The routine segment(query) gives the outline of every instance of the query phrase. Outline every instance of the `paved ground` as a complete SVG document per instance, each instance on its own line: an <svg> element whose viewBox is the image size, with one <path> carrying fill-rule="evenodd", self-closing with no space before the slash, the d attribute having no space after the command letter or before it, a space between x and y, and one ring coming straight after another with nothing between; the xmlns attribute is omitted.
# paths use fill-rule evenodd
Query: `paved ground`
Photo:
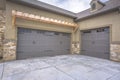
<svg viewBox="0 0 120 80"><path fill-rule="evenodd" d="M120 80L120 63L114 62L113 62L106 60L90 57L79 55L65 55L61 56L51 57L40 58L32 59L22 60L14 61L3 63L0 64L0 80Z"/></svg>

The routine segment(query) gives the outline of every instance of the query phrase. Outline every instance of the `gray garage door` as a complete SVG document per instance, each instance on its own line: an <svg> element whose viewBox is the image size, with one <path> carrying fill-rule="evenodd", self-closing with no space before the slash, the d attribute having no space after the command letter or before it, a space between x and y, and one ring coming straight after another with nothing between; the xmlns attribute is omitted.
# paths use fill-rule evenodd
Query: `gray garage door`
<svg viewBox="0 0 120 80"><path fill-rule="evenodd" d="M109 59L110 47L109 32L109 28L102 28L93 30L82 31L81 34L81 42L82 40L81 45L82 48L81 53L84 55L86 55L100 58Z"/></svg>
<svg viewBox="0 0 120 80"><path fill-rule="evenodd" d="M22 59L34 57L52 56L58 55L69 54L70 52L70 34L66 33L54 32L39 30L26 29L22 28L18 28L18 39L17 54L17 59Z"/></svg>

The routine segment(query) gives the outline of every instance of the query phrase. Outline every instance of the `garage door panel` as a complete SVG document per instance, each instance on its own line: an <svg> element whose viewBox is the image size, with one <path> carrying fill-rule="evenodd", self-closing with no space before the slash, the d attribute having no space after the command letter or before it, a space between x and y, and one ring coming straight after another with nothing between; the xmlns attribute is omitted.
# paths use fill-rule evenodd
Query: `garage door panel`
<svg viewBox="0 0 120 80"><path fill-rule="evenodd" d="M21 59L33 57L51 56L66 54L69 54L70 52L70 34L66 33L54 32L39 30L35 30L22 28L18 28L18 40L17 45L18 43L17 50L17 59Z"/></svg>
<svg viewBox="0 0 120 80"><path fill-rule="evenodd" d="M97 29L84 31L81 32L81 43L82 41L81 45L82 49L81 47L82 51L81 54L88 55L88 56L92 56L102 58L102 57L108 59L109 58L108 55L109 57L110 48L109 33L109 28L99 28L101 29Z"/></svg>

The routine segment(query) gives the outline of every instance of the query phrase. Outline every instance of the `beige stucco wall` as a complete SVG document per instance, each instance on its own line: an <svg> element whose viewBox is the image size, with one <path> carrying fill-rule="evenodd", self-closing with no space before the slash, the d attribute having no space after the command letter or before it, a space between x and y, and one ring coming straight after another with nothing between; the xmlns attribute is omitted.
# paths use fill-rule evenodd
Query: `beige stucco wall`
<svg viewBox="0 0 120 80"><path fill-rule="evenodd" d="M16 53L17 37L17 27L21 27L35 29L46 30L55 31L71 33L72 31L72 29L68 27L64 26L63 27L58 25L48 24L40 22L30 21L20 19L16 19L16 27L13 27L12 24L12 10L18 10L18 11L30 13L43 16L50 18L71 22L73 22L73 19L68 17L45 11L32 8L21 5L20 5L13 3L7 1L6 4L6 23L5 34L5 38L4 51L5 51L3 56L5 59L6 60L12 60L16 59ZM116 12L112 12L108 14L101 15L94 17L82 20L81 20L78 22L79 28L73 35L72 38L73 44L78 45L79 45L79 41L81 44L80 34L80 30L84 30L97 28L102 27L110 26L110 31L111 29L110 36L111 44L116 42L119 43L120 41L120 33L119 35L120 27L120 13ZM80 46L76 47L72 46L74 47L71 49L75 50L76 53L79 53ZM117 49L112 45L113 47L111 47L112 49L112 54L114 50L115 49ZM120 54L120 53L117 52L117 54ZM115 56L114 58L116 58Z"/></svg>
<svg viewBox="0 0 120 80"><path fill-rule="evenodd" d="M79 23L78 21L79 27L79 28L77 32L75 34L76 37L73 39L76 41L80 41L80 45L81 44L81 40L80 35L81 37L80 32L80 30L85 30L98 28L102 27L106 27L109 26L110 28L110 58L111 60L120 61L120 47L119 49L120 41L120 12L119 14L117 10L116 12L113 12L105 14L90 18L82 20L81 19ZM81 47L80 50L81 52Z"/></svg>
<svg viewBox="0 0 120 80"><path fill-rule="evenodd" d="M116 12L112 12L107 14L96 16L98 17L93 17L88 19L82 20L80 20L79 24L78 22L79 26L79 30L77 31L82 30L92 29L96 28L110 26L111 28L111 34L110 35L111 39L111 43L114 42L120 42L120 33L119 35L120 29L120 12L119 14L117 10ZM78 40L80 35L79 35L75 38Z"/></svg>
<svg viewBox="0 0 120 80"><path fill-rule="evenodd" d="M57 20L61 20L71 22L73 22L73 19L68 17L52 13L36 9L28 7L21 5L20 5L13 3L7 1L6 4L6 18L7 16L6 23L6 29L5 38L8 39L16 39L16 35L15 37L16 32L16 28L12 27L12 10L17 10L23 12L25 12L38 15L43 16L50 18L57 19ZM72 30L71 28L63 26L63 27L58 25L54 25L43 23L31 21L21 20L23 19L17 19L16 23L17 23L16 27L19 26L19 27L23 27L35 29L51 30L53 31L68 32L70 33Z"/></svg>
<svg viewBox="0 0 120 80"><path fill-rule="evenodd" d="M5 10L5 6L6 0L0 0L0 10Z"/></svg>
<svg viewBox="0 0 120 80"><path fill-rule="evenodd" d="M46 17L59 20L63 21L72 22L73 22L73 19L62 15L60 15L46 11L40 10L33 8L17 4L9 2L8 0L6 3L6 24L4 36L4 44L3 48L4 46L3 59L4 61L15 60L16 58L16 52L17 48L16 50L17 42L17 27L21 27L35 29L43 30L56 31L61 32L72 33L72 28L66 26L62 26L58 25L50 24L39 22L27 20L25 20L18 18L16 20L16 24L14 27L12 24L12 10L15 10L20 11L26 13L37 15Z"/></svg>

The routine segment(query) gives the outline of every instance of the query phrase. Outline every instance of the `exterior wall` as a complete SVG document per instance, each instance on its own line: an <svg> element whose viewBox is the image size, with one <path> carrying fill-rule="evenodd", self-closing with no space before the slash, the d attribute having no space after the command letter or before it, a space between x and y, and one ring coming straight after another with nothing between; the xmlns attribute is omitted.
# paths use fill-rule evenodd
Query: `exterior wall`
<svg viewBox="0 0 120 80"><path fill-rule="evenodd" d="M25 12L38 15L44 16L50 18L61 20L64 20L69 22L73 22L73 19L68 17L59 15L57 14L51 13L44 11L32 8L27 7L22 5L20 5L7 1L6 4L6 27L5 24L5 17L3 18L3 22L2 27L0 23L0 46L3 45L0 48L0 52L5 53L0 55L4 57L3 58L5 61L10 60L14 60L16 59L16 55L17 37L17 27L21 27L35 29L45 30L54 31L63 32L72 33L72 29L64 26L65 27L63 27L56 25L49 24L32 21L29 21L20 19L16 19L16 27L13 27L12 24L12 10L17 10L23 12ZM110 26L111 31L110 36L110 40L111 40L110 44L111 50L111 55L110 57L111 59L116 61L120 61L120 47L119 49L120 44L117 44L120 43L120 33L119 35L120 27L120 15L117 11L108 14L100 15L96 17L91 18L82 20L79 23L78 21L79 28L76 32L72 34L72 48L71 52L74 53L79 53L81 48L80 48L79 44L81 43L80 36L80 30L85 30L90 29L103 27ZM117 42L119 42L118 43L114 43Z"/></svg>
<svg viewBox="0 0 120 80"><path fill-rule="evenodd" d="M72 19L68 17L63 16L48 12L36 9L29 7L25 7L27 6L20 5L13 3L12 3L8 1L6 3L6 16L8 19L6 21L6 28L7 26L5 38L10 39L16 39L15 32L15 28L12 27L12 10L17 10L23 12L34 14L44 16L50 18L61 20L64 20L69 22L73 22L73 19ZM23 21L19 19L18 18L17 25L21 25L27 27L27 28L30 27L28 28L43 29L47 29L45 28L52 30L53 26L55 30L57 30L67 32L71 32L71 29L58 26L59 25L51 25L44 23L46 24L42 23L37 22L39 23L32 21L24 21L26 20Z"/></svg>
<svg viewBox="0 0 120 80"><path fill-rule="evenodd" d="M5 6L6 0L0 0L0 10L5 10Z"/></svg>
<svg viewBox="0 0 120 80"><path fill-rule="evenodd" d="M120 44L114 43L115 44L111 44L111 54L110 59L114 60L115 61L120 61Z"/></svg>
<svg viewBox="0 0 120 80"><path fill-rule="evenodd" d="M79 24L79 28L80 28L77 33L78 33L76 38L74 39L79 40L80 38L80 34L78 32L81 30L93 29L96 28L105 27L109 26L110 28L110 45L114 45L112 44L115 42L120 42L120 33L119 35L120 27L120 12L119 14L117 10L116 12L112 12L108 14L100 15L96 17L91 18L83 20L82 20L77 24ZM112 51L110 56L112 56L112 52L115 50ZM117 55L120 53L115 54ZM116 45L118 45L117 43ZM114 46L110 46L112 47ZM120 61L119 59L116 60L119 60Z"/></svg>
<svg viewBox="0 0 120 80"><path fill-rule="evenodd" d="M3 56L3 50L4 38L4 34L5 22L5 10L0 10L0 60Z"/></svg>
<svg viewBox="0 0 120 80"><path fill-rule="evenodd" d="M12 25L12 10L17 10L22 12L34 14L46 17L55 19L60 20L71 22L73 22L73 19L65 16L63 16L56 14L40 10L32 8L27 7L22 5L17 5L19 4L12 3L8 1L6 3L6 18L7 16L6 23L5 35L4 44L4 52L3 57L5 61L10 60L15 60L16 58L16 54L17 38L17 27L21 27L35 29L44 30L55 31L62 32L71 33L72 31L72 29L68 27L64 26L62 27L58 25L55 25L43 23L32 21L31 21L20 19L17 18L16 20L16 24L14 28Z"/></svg>
<svg viewBox="0 0 120 80"><path fill-rule="evenodd" d="M15 60L16 58L16 40L8 39L4 39L4 48L3 59L4 61Z"/></svg>
<svg viewBox="0 0 120 80"><path fill-rule="evenodd" d="M80 48L80 45L78 41L73 41L72 44L72 54L79 54L80 50L79 52Z"/></svg>

